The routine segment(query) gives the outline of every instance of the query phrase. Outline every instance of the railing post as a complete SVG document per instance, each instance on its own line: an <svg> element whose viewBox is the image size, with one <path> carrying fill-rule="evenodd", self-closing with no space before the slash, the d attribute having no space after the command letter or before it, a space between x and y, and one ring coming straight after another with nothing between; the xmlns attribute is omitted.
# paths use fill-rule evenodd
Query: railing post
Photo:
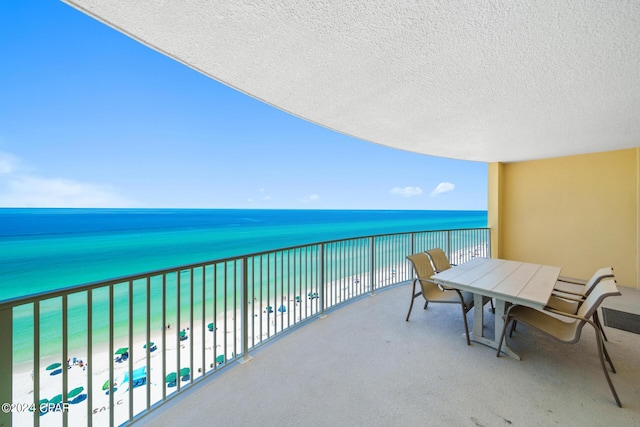
<svg viewBox="0 0 640 427"><path fill-rule="evenodd" d="M410 234L410 247L409 254L406 255L411 255L415 253L415 233L413 232L411 233ZM405 261L406 263L406 258Z"/></svg>
<svg viewBox="0 0 640 427"><path fill-rule="evenodd" d="M247 318L248 314L248 306L249 302L248 297L248 273L247 258L243 257L241 261L241 283L242 287L241 304L241 323L242 345L243 358L240 363L243 364L248 362L253 358L249 356L249 339L248 322Z"/></svg>
<svg viewBox="0 0 640 427"><path fill-rule="evenodd" d="M369 278L371 289L371 295L374 295L374 291L375 267L375 237L371 237L370 240L370 280Z"/></svg>
<svg viewBox="0 0 640 427"><path fill-rule="evenodd" d="M12 357L13 350L12 334L13 330L12 317L12 309L8 307L0 310L0 337L0 345L4 349L0 354L0 378L3 378L0 382L0 404L10 404L13 400L12 392L13 388L12 373L13 362ZM10 427L12 424L12 415L11 411L0 410L0 427Z"/></svg>
<svg viewBox="0 0 640 427"><path fill-rule="evenodd" d="M324 269L324 244L319 244L318 247L317 263L318 267L318 277L320 306L321 306L320 318L326 317L325 312L325 292Z"/></svg>

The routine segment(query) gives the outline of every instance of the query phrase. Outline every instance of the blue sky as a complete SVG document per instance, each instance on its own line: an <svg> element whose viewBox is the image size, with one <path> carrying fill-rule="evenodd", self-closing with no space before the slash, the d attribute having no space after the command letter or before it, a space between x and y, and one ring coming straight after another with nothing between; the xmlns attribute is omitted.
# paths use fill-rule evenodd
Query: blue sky
<svg viewBox="0 0 640 427"><path fill-rule="evenodd" d="M138 43L56 0L7 0L0 3L0 207L271 208L314 209L487 209L487 164L445 159L396 150L345 136L291 116L214 81Z"/></svg>

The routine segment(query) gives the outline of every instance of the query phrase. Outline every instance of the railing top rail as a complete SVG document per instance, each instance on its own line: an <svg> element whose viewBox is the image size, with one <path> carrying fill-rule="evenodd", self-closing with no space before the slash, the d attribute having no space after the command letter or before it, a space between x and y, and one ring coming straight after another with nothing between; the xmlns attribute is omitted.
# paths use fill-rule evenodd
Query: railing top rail
<svg viewBox="0 0 640 427"><path fill-rule="evenodd" d="M347 241L408 234L448 232L457 232L477 230L489 230L489 227L479 227L475 228L463 228L432 230L425 230L358 236L344 238L298 245L245 254L205 261L167 268L102 280L34 294L27 295L5 300L0 302L0 311L9 308L25 304L63 296L86 291L102 287L114 285L148 278L146 277L158 276L206 266L239 260L245 258L251 258L274 253L294 250L307 247L331 244Z"/></svg>

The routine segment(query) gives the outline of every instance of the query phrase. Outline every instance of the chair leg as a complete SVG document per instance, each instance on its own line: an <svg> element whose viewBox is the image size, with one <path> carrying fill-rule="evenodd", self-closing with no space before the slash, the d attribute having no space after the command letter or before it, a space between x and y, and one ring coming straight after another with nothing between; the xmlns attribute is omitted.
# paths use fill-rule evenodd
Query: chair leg
<svg viewBox="0 0 640 427"><path fill-rule="evenodd" d="M600 333L596 326L596 335L598 350L601 366L605 375L607 381L618 407L622 407L621 403L609 375L605 365L603 352L604 346Z"/></svg>
<svg viewBox="0 0 640 427"><path fill-rule="evenodd" d="M505 318L505 321L503 329L501 333L501 336L498 347L496 357L499 357L501 352L501 349L503 342L505 339L506 330L508 326L509 322L509 318L508 315L506 320ZM515 320L512 321L515 322Z"/></svg>
<svg viewBox="0 0 640 427"><path fill-rule="evenodd" d="M428 303L429 303L426 299L425 302L423 309L427 309Z"/></svg>
<svg viewBox="0 0 640 427"><path fill-rule="evenodd" d="M594 322L598 327L599 328L603 338L604 338L604 341L608 341L608 340L605 333L603 328L599 320L599 316L598 315L597 310L596 310L593 315L593 318Z"/></svg>
<svg viewBox="0 0 640 427"><path fill-rule="evenodd" d="M611 359L609 355L605 345L604 342L602 343L603 351L604 355L609 364L611 368L612 373L616 373L615 367L614 367Z"/></svg>
<svg viewBox="0 0 640 427"><path fill-rule="evenodd" d="M406 321L409 321L409 319L412 309L414 301L416 297L415 295L413 296L412 296L410 305L408 313L406 319Z"/></svg>
<svg viewBox="0 0 640 427"><path fill-rule="evenodd" d="M470 338L469 334L467 318L464 304L461 304L462 309L462 313L464 322L465 330L466 335L467 345L470 345Z"/></svg>
<svg viewBox="0 0 640 427"><path fill-rule="evenodd" d="M420 291L416 293L416 288L417 280L413 280L412 296L411 301L408 313L405 321L409 321L409 318L411 313L415 298L416 298L421 295L422 295L422 291ZM425 307L426 309L426 305L425 303Z"/></svg>
<svg viewBox="0 0 640 427"><path fill-rule="evenodd" d="M509 336L511 337L514 331L516 331L516 329L517 321L515 320L512 321L512 325L511 327Z"/></svg>

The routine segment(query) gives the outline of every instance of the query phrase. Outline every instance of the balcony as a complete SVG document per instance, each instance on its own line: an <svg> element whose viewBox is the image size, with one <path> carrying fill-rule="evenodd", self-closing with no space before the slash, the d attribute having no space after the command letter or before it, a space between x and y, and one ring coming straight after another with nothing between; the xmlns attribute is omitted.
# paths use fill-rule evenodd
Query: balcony
<svg viewBox="0 0 640 427"><path fill-rule="evenodd" d="M344 425L404 425L422 423L465 425L537 424L585 425L602 424L625 425L637 416L640 375L635 366L640 346L640 335L606 327L608 347L618 371L612 378L624 408L616 407L599 367L593 331L585 328L581 342L571 346L555 343L521 325L509 343L524 359L496 358L494 349L475 343L468 347L463 337L463 324L458 308L433 303L425 312L416 306L408 323L404 320L409 303L411 270L404 256L433 247L443 247L456 263L490 254L489 229L469 229L381 235L319 243L149 273L0 303L0 320L11 327L2 331L3 348L13 348L0 363L4 380L0 388L4 401L16 403L12 416L3 413L2 425L115 425L126 424L183 425L211 419L217 424L254 425L268 420L288 425ZM640 291L621 287L624 296L607 300L606 307L640 314ZM486 312L485 326L491 335L493 313ZM29 412L36 401L42 413Z"/></svg>
<svg viewBox="0 0 640 427"><path fill-rule="evenodd" d="M616 406L599 365L593 330L585 328L580 342L574 345L559 344L521 325L509 343L522 357L521 362L505 356L496 359L495 350L479 344L466 345L459 309L434 303L424 312L416 305L409 322L404 322L411 292L408 285L399 285L328 312L326 318L317 320L257 350L249 364L226 367L215 379L198 384L141 420L138 424L159 426L200 425L206 420L217 425L261 425L265 424L321 426L340 425L456 425L460 426L545 425L579 426L592 425L635 425L640 411L638 357L640 350L640 335L604 326L609 340L607 346L618 373L611 375L623 405L622 410ZM639 313L640 291L621 287L622 296L608 299L606 307ZM485 326L491 330L493 318L486 307Z"/></svg>

